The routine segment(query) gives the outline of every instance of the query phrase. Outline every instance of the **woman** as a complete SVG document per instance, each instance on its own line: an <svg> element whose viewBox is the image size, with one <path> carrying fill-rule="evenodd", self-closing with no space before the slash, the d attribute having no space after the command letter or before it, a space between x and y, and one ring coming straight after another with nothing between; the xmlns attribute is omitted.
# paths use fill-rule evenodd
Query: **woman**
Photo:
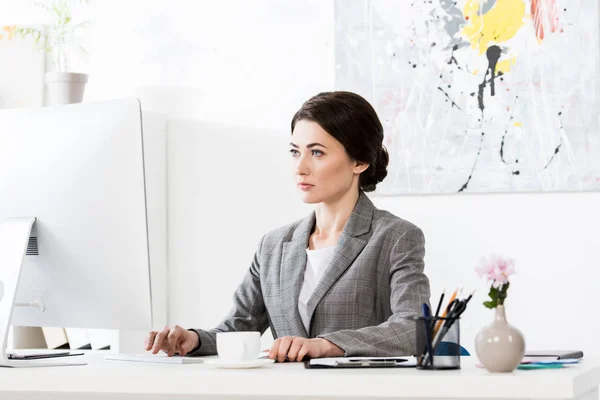
<svg viewBox="0 0 600 400"><path fill-rule="evenodd" d="M364 192L372 191L387 175L388 154L383 145L383 128L373 108L363 97L349 92L325 92L306 101L293 118L290 148L295 178L302 200L315 205L315 211L304 219L268 233L262 238L248 272L235 293L234 306L229 315L213 330L186 330L178 326L166 328L159 332L151 332L146 340L146 349L156 353L162 349L170 356L177 352L182 355L216 355L216 332L231 331L265 331L269 326L276 339L268 356L280 362L285 360L300 361L306 356L311 358L345 356L384 356L416 354L415 323L407 318L419 314L422 304L429 301L430 291L428 278L423 274L424 236L418 227L385 211L376 209Z"/></svg>

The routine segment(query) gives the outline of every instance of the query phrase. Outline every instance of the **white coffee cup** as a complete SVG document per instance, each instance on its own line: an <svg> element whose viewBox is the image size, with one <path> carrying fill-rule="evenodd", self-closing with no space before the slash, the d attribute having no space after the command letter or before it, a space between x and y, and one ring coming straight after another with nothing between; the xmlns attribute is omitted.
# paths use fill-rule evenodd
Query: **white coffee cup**
<svg viewBox="0 0 600 400"><path fill-rule="evenodd" d="M218 332L216 335L217 351L220 359L226 361L238 361L253 360L257 358L260 351L260 332Z"/></svg>

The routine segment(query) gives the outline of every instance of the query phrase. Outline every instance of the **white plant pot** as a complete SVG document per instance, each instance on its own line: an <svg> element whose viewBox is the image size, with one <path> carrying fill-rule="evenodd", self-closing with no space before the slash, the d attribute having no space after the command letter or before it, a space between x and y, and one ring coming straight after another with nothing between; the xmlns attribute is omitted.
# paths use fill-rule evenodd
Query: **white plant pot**
<svg viewBox="0 0 600 400"><path fill-rule="evenodd" d="M47 89L47 105L50 106L56 105L78 103L82 102L84 93L85 86L88 80L88 75L79 73L47 72L45 75L45 81Z"/></svg>

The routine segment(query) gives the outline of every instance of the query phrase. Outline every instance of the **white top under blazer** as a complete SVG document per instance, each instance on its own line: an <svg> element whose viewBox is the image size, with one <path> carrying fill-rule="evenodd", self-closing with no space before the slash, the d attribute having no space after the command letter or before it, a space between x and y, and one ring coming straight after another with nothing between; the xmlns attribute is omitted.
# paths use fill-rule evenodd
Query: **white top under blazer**
<svg viewBox="0 0 600 400"><path fill-rule="evenodd" d="M328 247L314 250L306 249L307 255L307 261L302 288L299 296L298 307L299 312L307 332L309 332L310 321L307 312L307 304L324 272L329 264L333 255L335 248L335 246Z"/></svg>

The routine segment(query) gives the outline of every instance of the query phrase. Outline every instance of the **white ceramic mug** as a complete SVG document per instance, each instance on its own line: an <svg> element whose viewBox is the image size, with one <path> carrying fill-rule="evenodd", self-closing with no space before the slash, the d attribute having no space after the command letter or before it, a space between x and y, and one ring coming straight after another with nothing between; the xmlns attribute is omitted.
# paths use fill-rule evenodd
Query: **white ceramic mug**
<svg viewBox="0 0 600 400"><path fill-rule="evenodd" d="M226 361L238 361L253 360L257 358L260 351L260 332L218 332L216 335L217 351L220 359Z"/></svg>

